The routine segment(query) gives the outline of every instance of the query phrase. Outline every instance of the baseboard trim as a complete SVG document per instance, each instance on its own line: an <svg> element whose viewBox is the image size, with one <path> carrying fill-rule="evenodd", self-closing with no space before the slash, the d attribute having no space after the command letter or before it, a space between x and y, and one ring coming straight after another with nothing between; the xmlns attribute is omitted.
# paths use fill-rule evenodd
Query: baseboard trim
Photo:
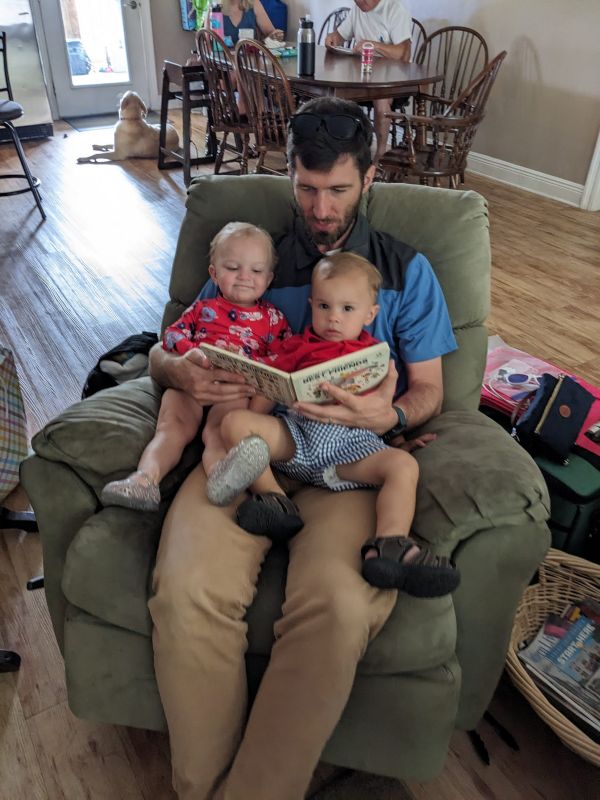
<svg viewBox="0 0 600 800"><path fill-rule="evenodd" d="M574 206L581 207L584 186L576 183L514 164L482 154L471 152L468 158L467 170L480 175Z"/></svg>

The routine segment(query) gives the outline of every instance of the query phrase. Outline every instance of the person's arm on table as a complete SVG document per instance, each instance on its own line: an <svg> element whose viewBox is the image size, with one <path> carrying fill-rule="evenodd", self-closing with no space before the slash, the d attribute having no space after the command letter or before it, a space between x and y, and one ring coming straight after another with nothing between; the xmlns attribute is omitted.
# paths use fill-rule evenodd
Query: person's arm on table
<svg viewBox="0 0 600 800"><path fill-rule="evenodd" d="M270 37L282 41L285 35L284 31L275 28L262 4L261 0L255 0L253 6L258 27L265 38Z"/></svg>
<svg viewBox="0 0 600 800"><path fill-rule="evenodd" d="M325 41L325 47L335 47L342 46L345 41L337 30L326 36Z"/></svg>
<svg viewBox="0 0 600 800"><path fill-rule="evenodd" d="M247 384L242 376L211 367L210 363L198 349L190 349L183 355L164 350L160 343L152 348L149 355L149 366L150 376L165 388L175 388L184 391L203 405L252 397L256 394L255 389Z"/></svg>

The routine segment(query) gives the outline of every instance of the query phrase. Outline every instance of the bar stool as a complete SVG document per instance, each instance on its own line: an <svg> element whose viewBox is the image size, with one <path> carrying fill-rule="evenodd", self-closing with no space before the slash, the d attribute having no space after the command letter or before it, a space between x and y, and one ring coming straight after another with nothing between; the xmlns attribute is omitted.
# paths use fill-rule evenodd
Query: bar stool
<svg viewBox="0 0 600 800"><path fill-rule="evenodd" d="M189 185L191 177L191 167L215 162L217 150L217 140L212 128L212 115L210 101L202 69L199 65L185 66L166 60L163 67L158 164L158 168L162 170L182 165L185 187ZM166 131L168 111L168 103L174 99L182 102L182 152L166 149ZM190 156L191 140L191 111L196 108L206 108L208 116L207 123L207 130L204 155L194 158Z"/></svg>
<svg viewBox="0 0 600 800"><path fill-rule="evenodd" d="M40 185L40 180L32 175L28 164L16 129L12 121L18 119L23 116L23 107L14 101L8 72L7 51L6 43L7 39L6 32L2 31L0 35L0 51L2 58L4 77L4 85L0 85L0 92L6 92L9 100L0 100L0 126L9 131L23 170L21 173L0 174L0 180L9 179L23 179L28 182L26 187L9 191L1 191L0 196L10 196L32 192L43 220L47 218L41 202L41 198L38 189Z"/></svg>

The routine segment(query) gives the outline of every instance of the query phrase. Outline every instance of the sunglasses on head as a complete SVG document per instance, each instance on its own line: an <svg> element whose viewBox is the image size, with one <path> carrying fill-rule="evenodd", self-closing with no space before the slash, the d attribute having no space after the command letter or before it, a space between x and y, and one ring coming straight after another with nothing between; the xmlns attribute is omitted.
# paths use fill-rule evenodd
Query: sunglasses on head
<svg viewBox="0 0 600 800"><path fill-rule="evenodd" d="M321 115L308 112L302 112L290 117L290 128L294 135L304 138L311 138L323 127L328 135L335 139L342 140L352 140L360 130L364 135L362 122L359 118L346 114Z"/></svg>

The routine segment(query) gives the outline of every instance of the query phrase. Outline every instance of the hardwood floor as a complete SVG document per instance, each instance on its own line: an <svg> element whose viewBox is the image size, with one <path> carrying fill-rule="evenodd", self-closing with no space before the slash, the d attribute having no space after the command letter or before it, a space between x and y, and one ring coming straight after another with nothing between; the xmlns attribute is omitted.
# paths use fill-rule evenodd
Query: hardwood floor
<svg viewBox="0 0 600 800"><path fill-rule="evenodd" d="M159 329L177 236L184 213L185 195L180 171L159 172L153 161L132 161L122 164L76 165L76 157L90 153L92 143L109 143L111 129L79 133L59 124L54 139L25 145L33 172L41 177L48 221L42 225L30 195L0 199L0 342L15 352L27 409L30 435L79 397L85 376L100 354L133 331ZM0 799L99 800L172 800L167 736L91 723L76 719L67 708L62 661L55 642L42 592L26 592L25 580L42 571L39 537L9 530L0 536L0 645L18 650L23 660L20 673L0 675ZM467 185L487 196L490 206L494 270L490 331L501 335L508 343L553 361L591 381L600 382L600 316L597 305L600 294L600 214L588 213L469 175ZM571 796L586 800L598 797L598 771L563 747L509 684L502 682L491 709L519 740L521 752L513 752L483 723L480 727L493 759L489 768L480 763L464 733L455 733L445 769L439 777L426 785L412 784L407 790L392 781L379 781L375 790L364 776L355 775L343 797L399 800L410 794L417 800L513 800L560 800ZM8 145L0 146L0 171L16 171L16 163Z"/></svg>

